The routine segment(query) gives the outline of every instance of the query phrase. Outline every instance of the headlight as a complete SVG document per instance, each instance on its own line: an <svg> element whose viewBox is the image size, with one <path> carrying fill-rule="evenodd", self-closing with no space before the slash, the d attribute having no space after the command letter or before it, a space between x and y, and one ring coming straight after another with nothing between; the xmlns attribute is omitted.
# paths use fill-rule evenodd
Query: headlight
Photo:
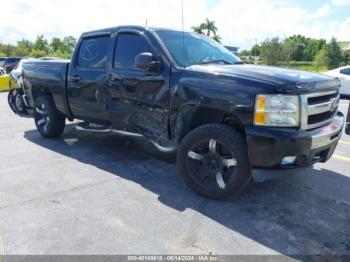
<svg viewBox="0 0 350 262"><path fill-rule="evenodd" d="M291 127L295 127L299 126L299 100L298 96L288 95L257 95L256 99L255 110L254 125L265 126Z"/></svg>

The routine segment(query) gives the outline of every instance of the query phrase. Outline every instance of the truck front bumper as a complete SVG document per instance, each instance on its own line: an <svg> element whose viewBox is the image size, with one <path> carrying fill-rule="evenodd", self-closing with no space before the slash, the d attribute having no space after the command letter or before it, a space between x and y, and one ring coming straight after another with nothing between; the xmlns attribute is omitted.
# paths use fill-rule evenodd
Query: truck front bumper
<svg viewBox="0 0 350 262"><path fill-rule="evenodd" d="M261 173L264 171L271 173L275 171L282 174L281 171L286 171L286 173L292 173L311 166L317 162L325 162L330 159L335 149L342 134L345 122L343 114L339 112L330 124L313 130L309 130L278 128L261 127L255 126L250 126L246 128L247 143L250 163L253 169ZM295 159L295 161L285 161L286 157L288 159Z"/></svg>

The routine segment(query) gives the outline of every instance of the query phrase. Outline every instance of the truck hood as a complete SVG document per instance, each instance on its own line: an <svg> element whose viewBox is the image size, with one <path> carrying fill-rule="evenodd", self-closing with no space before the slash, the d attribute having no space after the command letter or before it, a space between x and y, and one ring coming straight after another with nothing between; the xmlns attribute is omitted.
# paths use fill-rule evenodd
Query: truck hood
<svg viewBox="0 0 350 262"><path fill-rule="evenodd" d="M211 64L209 65L195 65L188 68L191 70L209 73L210 74L214 74L219 77L244 77L268 82L276 84L276 91L283 93L306 93L327 90L339 89L341 83L336 79L325 75L304 71L267 66L242 64L240 65L221 65Z"/></svg>

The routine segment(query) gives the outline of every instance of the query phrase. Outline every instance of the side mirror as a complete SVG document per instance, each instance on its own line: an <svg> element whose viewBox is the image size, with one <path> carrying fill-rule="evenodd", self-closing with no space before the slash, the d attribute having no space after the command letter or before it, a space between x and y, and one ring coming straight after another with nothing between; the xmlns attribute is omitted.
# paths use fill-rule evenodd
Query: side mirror
<svg viewBox="0 0 350 262"><path fill-rule="evenodd" d="M151 53L140 53L142 54L138 54L135 59L135 64L136 68L143 70L145 70L155 72L160 72L162 68L161 62Z"/></svg>

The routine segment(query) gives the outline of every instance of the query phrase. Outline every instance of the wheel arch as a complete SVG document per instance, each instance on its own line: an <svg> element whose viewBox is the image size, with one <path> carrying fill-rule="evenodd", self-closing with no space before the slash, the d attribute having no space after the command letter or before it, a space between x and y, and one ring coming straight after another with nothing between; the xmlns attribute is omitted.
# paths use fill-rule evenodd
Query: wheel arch
<svg viewBox="0 0 350 262"><path fill-rule="evenodd" d="M201 126L208 124L223 124L232 127L240 133L245 135L245 130L243 125L238 116L235 115L224 110L208 106L200 105L202 106L193 106L183 110L177 116L174 134L180 144L186 135L195 129Z"/></svg>
<svg viewBox="0 0 350 262"><path fill-rule="evenodd" d="M31 89L33 100L34 102L39 96L43 95L50 96L53 98L53 95L49 88L41 86L32 86Z"/></svg>

